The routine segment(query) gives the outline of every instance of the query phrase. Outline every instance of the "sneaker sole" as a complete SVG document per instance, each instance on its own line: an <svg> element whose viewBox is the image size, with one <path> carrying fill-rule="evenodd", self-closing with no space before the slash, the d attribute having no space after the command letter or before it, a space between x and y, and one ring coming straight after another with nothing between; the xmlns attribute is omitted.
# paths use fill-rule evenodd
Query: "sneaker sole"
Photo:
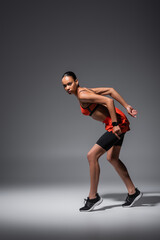
<svg viewBox="0 0 160 240"><path fill-rule="evenodd" d="M100 200L91 207L90 209L86 210L80 210L80 212L88 212L92 211L95 207L101 204L103 200L101 197Z"/></svg>
<svg viewBox="0 0 160 240"><path fill-rule="evenodd" d="M141 193L133 200L135 201L131 202L133 203L127 206L123 206L123 208L129 208L133 206L135 202L139 200L143 195L143 193Z"/></svg>

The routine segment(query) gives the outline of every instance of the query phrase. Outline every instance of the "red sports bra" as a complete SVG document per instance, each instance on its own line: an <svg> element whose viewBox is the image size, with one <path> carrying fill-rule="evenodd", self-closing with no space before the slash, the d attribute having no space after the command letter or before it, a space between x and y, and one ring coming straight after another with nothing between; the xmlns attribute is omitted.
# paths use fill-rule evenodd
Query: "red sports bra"
<svg viewBox="0 0 160 240"><path fill-rule="evenodd" d="M130 126L130 124L127 118L123 112L119 109L115 107L116 112L117 116L117 120L122 132L123 133L129 131L130 129L129 124ZM94 113L97 108L98 108L99 104L95 103L92 103L90 104L86 107L85 108L80 105L81 110L82 114L90 116ZM111 131L113 130L112 121L110 116L109 116L102 122L105 123L105 129L110 132ZM86 90L81 90L84 91Z"/></svg>
<svg viewBox="0 0 160 240"><path fill-rule="evenodd" d="M119 109L115 107L116 112L117 116L117 120L122 132L122 133L126 132L130 130L129 124L130 124L127 118L123 112ZM84 108L80 105L81 110L82 114L90 116L93 114L98 107L99 105L100 104L92 103L90 104L85 108ZM110 116L109 116L102 122L105 123L105 129L110 132L111 131L113 130L112 121Z"/></svg>
<svg viewBox="0 0 160 240"><path fill-rule="evenodd" d="M80 105L81 110L82 114L89 116L90 116L94 113L97 108L98 108L99 104L95 103L90 103L87 107L83 107ZM84 89L79 92L85 91L87 90Z"/></svg>
<svg viewBox="0 0 160 240"><path fill-rule="evenodd" d="M81 110L82 114L90 116L94 113L97 108L98 108L99 104L93 103L90 104L86 107L85 108L80 105Z"/></svg>

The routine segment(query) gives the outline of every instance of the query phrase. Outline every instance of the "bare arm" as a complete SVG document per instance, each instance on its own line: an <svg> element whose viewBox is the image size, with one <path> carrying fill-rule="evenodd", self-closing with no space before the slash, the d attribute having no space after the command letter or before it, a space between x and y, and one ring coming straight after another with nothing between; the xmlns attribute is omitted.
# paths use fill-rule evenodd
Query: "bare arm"
<svg viewBox="0 0 160 240"><path fill-rule="evenodd" d="M130 105L126 103L126 102L118 92L113 88L112 87L111 94L110 93L111 97L118 101L125 109L126 107L127 112L133 117L136 117L137 111Z"/></svg>
<svg viewBox="0 0 160 240"><path fill-rule="evenodd" d="M97 94L86 91L82 91L84 92L80 92L78 96L78 99L82 102L87 103L85 102L90 103L96 103L101 104L107 107L109 111L112 121L112 122L116 122L117 120L117 118L114 104L114 100L107 97L102 96Z"/></svg>
<svg viewBox="0 0 160 240"><path fill-rule="evenodd" d="M96 93L96 94L103 95L109 95L116 100L117 100L125 109L128 105L125 101L120 95L114 88L92 88L90 89Z"/></svg>
<svg viewBox="0 0 160 240"><path fill-rule="evenodd" d="M113 88L101 87L97 88L88 88L97 94L102 95L110 95Z"/></svg>
<svg viewBox="0 0 160 240"><path fill-rule="evenodd" d="M117 91L113 88L91 88L91 90L98 94L103 95L109 95L116 100L125 108L126 108L127 112L133 117L136 117L137 111L128 104L127 103Z"/></svg>
<svg viewBox="0 0 160 240"><path fill-rule="evenodd" d="M102 104L107 107L110 114L110 115L112 122L117 122L117 117L114 104L114 100L110 98L106 97L90 92L86 91L83 91L78 94L78 98L81 102L94 103ZM118 137L119 139L118 134L121 134L121 130L120 130L119 126L115 126L114 128L114 132L117 137Z"/></svg>

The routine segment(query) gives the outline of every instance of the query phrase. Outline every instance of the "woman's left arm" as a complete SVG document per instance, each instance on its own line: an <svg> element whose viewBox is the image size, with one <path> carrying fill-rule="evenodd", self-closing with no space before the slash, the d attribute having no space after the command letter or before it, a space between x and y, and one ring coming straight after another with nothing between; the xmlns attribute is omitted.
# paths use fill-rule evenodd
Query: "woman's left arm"
<svg viewBox="0 0 160 240"><path fill-rule="evenodd" d="M113 88L111 90L110 96L119 102L123 107L127 109L128 104L126 102L118 92Z"/></svg>
<svg viewBox="0 0 160 240"><path fill-rule="evenodd" d="M128 104L126 102L114 88L88 88L97 94L102 95L109 95L116 100L125 108L127 108Z"/></svg>
<svg viewBox="0 0 160 240"><path fill-rule="evenodd" d="M117 101L125 108L126 108L127 112L133 117L136 117L137 112L131 105L127 104L127 103L117 91L113 88L91 88L91 90L100 95L109 95Z"/></svg>
<svg viewBox="0 0 160 240"><path fill-rule="evenodd" d="M110 96L116 100L125 108L126 108L127 112L133 117L136 117L137 113L137 110L136 110L130 105L126 103L126 102L118 92L113 88L111 88L113 89L109 91L111 91Z"/></svg>

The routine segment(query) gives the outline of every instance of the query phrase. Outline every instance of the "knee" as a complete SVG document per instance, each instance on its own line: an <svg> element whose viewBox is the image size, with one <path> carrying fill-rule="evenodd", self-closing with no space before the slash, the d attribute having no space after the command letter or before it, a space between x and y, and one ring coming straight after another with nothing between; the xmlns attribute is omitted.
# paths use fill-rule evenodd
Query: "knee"
<svg viewBox="0 0 160 240"><path fill-rule="evenodd" d="M108 163L109 161L112 165L116 165L114 164L118 163L118 159L112 156L107 156L107 157Z"/></svg>
<svg viewBox="0 0 160 240"><path fill-rule="evenodd" d="M91 151L89 151L87 155L87 157L89 164L94 163L98 160L98 157Z"/></svg>

